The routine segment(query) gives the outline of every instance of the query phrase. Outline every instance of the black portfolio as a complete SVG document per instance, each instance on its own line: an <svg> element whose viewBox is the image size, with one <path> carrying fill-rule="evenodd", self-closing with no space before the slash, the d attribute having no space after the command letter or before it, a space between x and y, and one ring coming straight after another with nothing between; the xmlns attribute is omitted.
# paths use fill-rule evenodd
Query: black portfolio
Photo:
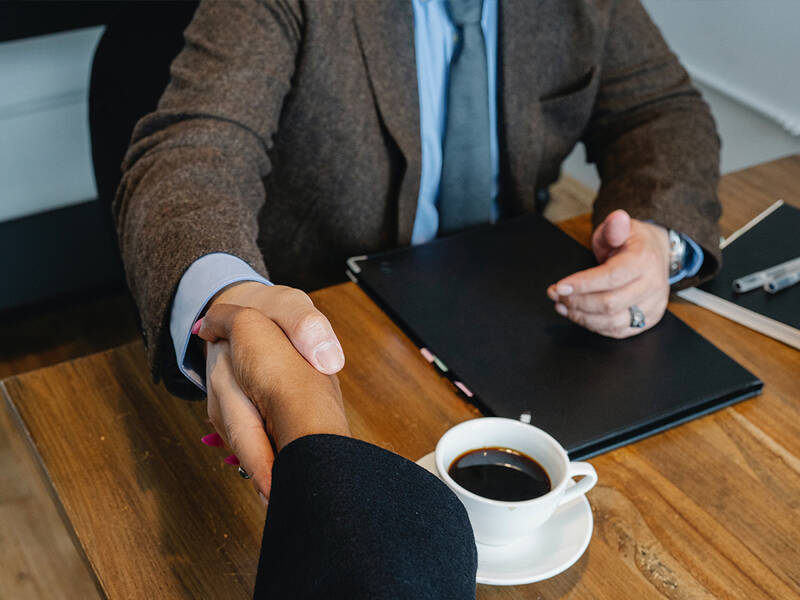
<svg viewBox="0 0 800 600"><path fill-rule="evenodd" d="M531 215L476 229L425 244L348 260L348 267L355 279L420 346L436 356L436 364L451 380L459 382L485 414L515 418L530 411L533 423L558 439L575 460L614 448L759 393L764 384L669 312L657 326L631 339L614 340L586 331L556 314L545 288L574 271L595 265L593 254L541 217Z"/></svg>
<svg viewBox="0 0 800 600"><path fill-rule="evenodd" d="M790 260L800 257L800 209L784 204L723 250L723 268L715 279L703 285L700 289L715 296L800 331L800 283L773 294L767 293L761 288L742 294L734 292L732 286L733 281L748 274L766 269Z"/></svg>

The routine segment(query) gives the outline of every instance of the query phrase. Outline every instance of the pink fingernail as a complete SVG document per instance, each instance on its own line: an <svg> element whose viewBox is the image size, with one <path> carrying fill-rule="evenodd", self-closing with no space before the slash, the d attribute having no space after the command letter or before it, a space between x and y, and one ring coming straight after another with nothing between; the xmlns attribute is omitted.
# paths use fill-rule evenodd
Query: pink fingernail
<svg viewBox="0 0 800 600"><path fill-rule="evenodd" d="M201 442L209 446L216 447L221 447L225 445L221 437L218 433L214 432L205 436L201 438Z"/></svg>
<svg viewBox="0 0 800 600"><path fill-rule="evenodd" d="M198 320L197 320L193 326L191 330L191 334L196 336L199 332L201 328L203 320L203 318L202 318Z"/></svg>
<svg viewBox="0 0 800 600"><path fill-rule="evenodd" d="M567 316L568 312L567 308L564 304L560 303L556 303L555 305L555 309L557 313L563 316Z"/></svg>
<svg viewBox="0 0 800 600"><path fill-rule="evenodd" d="M241 463L236 455L230 455L223 459L226 464L233 465L238 465Z"/></svg>

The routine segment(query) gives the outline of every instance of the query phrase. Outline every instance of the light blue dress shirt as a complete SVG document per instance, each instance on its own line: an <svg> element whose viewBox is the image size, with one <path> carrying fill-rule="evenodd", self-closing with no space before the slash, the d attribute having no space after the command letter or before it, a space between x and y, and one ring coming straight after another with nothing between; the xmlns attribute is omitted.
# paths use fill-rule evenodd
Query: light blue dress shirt
<svg viewBox="0 0 800 600"><path fill-rule="evenodd" d="M422 165L417 209L411 240L412 245L435 239L438 230L439 218L437 204L442 168L442 142L445 124L449 65L454 52L456 30L448 14L445 0L412 0L414 19L415 47L420 115L421 153ZM481 26L486 44L490 130L490 156L492 164L491 190L493 206L493 219L496 220L498 213L496 202L498 189L499 161L497 130L497 96L496 92L497 52L497 0L483 0Z"/></svg>
<svg viewBox="0 0 800 600"><path fill-rule="evenodd" d="M437 200L442 168L442 140L445 124L447 79L449 64L453 54L455 29L448 15L444 0L411 0L413 5L416 64L420 108L421 174L418 202L411 242L415 244L426 242L436 237L438 226ZM187 351L193 324L216 293L231 284L243 281L256 281L269 285L273 285L238 257L222 253L213 253L200 258L189 267L180 280L171 311L170 328L178 366L184 375L205 391L202 370L193 365ZM499 157L497 130L497 65L498 9L497 0L484 0L481 24L486 45L489 95L490 131L490 155L492 163L492 187L493 217L497 219L498 209L496 204L498 191ZM683 235L687 243L687 254L684 269L669 280L671 284L698 273L703 261L703 251L693 240Z"/></svg>
<svg viewBox="0 0 800 600"><path fill-rule="evenodd" d="M205 392L204 378L202 365L193 364L191 357L187 352L192 327L208 303L218 292L234 283L246 281L257 281L267 285L273 285L239 258L226 253L213 253L204 256L192 263L180 280L172 306L170 318L170 330L178 366L182 373Z"/></svg>
<svg viewBox="0 0 800 600"><path fill-rule="evenodd" d="M702 248L690 237L680 234L682 239L686 242L686 253L683 268L673 276L669 278L669 285L672 285L685 278L696 275L699 271L703 263L704 255Z"/></svg>

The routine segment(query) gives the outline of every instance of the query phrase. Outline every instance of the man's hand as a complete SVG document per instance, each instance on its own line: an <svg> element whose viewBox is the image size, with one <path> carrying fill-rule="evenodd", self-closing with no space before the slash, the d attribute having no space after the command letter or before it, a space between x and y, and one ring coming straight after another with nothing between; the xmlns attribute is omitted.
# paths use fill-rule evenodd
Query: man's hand
<svg viewBox="0 0 800 600"><path fill-rule="evenodd" d="M241 282L233 285L219 292L211 301L210 306L220 303L254 308L270 319L280 327L299 353L313 366L322 373L331 374L341 371L345 361L343 352L330 324L324 315L315 308L309 296L300 290L284 286L268 286L258 282Z"/></svg>
<svg viewBox="0 0 800 600"><path fill-rule="evenodd" d="M297 290L249 282L226 289L216 297L196 333L206 343L208 415L216 430L239 459L265 502L269 495L271 471L274 453L296 438L315 433L349 434L337 378L330 374L342 368L344 359L340 346L326 318L314 308L308 296Z"/></svg>
<svg viewBox="0 0 800 600"><path fill-rule="evenodd" d="M662 318L668 302L669 243L667 230L663 227L632 219L624 210L616 210L610 214L592 235L593 250L600 265L568 276L548 288L548 295L555 303L555 311L583 327L609 337L624 338L635 335L655 325ZM645 313L645 328L631 328L630 306L637 306Z"/></svg>

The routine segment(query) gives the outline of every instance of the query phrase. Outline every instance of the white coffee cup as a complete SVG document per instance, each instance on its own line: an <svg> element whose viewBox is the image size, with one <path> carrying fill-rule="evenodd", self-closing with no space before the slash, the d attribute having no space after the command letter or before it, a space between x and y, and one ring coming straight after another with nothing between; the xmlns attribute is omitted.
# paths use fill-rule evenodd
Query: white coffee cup
<svg viewBox="0 0 800 600"><path fill-rule="evenodd" d="M435 452L436 467L445 484L454 492L466 507L476 540L482 544L498 546L508 544L520 538L534 534L536 529L553 515L558 506L571 501L588 492L597 482L596 470L587 462L570 462L565 450L552 436L534 426L511 419L491 417L470 420L456 426L447 431L438 442ZM454 461L466 452L489 447L498 447L511 449L520 452L537 461L546 471L551 481L551 491L539 497L522 501L502 501L482 497L462 487L451 478L447 471ZM573 477L582 477L575 485L567 486Z"/></svg>

